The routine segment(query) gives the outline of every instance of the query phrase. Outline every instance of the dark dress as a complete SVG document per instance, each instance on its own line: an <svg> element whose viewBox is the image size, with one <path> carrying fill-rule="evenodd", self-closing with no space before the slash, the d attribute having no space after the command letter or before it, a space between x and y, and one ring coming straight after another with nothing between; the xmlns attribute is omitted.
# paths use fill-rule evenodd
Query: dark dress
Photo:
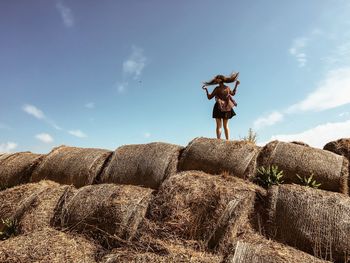
<svg viewBox="0 0 350 263"><path fill-rule="evenodd" d="M223 112L219 109L218 104L217 102L216 102L213 109L212 117L215 118L226 119L230 119L237 114L235 112L232 108L231 111L225 112Z"/></svg>

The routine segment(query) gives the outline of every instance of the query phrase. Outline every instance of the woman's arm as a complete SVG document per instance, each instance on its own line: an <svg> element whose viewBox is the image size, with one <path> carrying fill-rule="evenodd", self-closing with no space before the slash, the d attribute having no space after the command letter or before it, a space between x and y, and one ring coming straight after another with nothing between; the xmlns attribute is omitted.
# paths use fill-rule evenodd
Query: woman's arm
<svg viewBox="0 0 350 263"><path fill-rule="evenodd" d="M235 84L235 88L231 91L230 90L230 95L234 96L236 93L237 88L240 83L240 82L238 79Z"/></svg>
<svg viewBox="0 0 350 263"><path fill-rule="evenodd" d="M216 94L216 87L211 94L209 93L207 87L206 89L205 85L202 87L206 92L207 97L210 101Z"/></svg>

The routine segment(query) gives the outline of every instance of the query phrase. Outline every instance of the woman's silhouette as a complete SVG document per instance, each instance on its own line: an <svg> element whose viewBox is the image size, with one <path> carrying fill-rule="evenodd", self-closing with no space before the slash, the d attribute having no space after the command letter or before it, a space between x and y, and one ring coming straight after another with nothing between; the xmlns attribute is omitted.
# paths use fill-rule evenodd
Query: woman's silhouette
<svg viewBox="0 0 350 263"><path fill-rule="evenodd" d="M215 97L216 101L215 105L214 105L212 117L216 119L216 134L218 139L222 138L221 137L221 128L223 123L225 134L226 139L229 140L229 133L228 120L232 118L232 117L236 115L233 109L237 104L233 98L231 97L235 95L238 86L240 82L238 78L239 73L232 73L230 76L226 77L222 75L218 75L208 82L204 82L202 88L206 91L207 97L209 100ZM214 85L219 84L214 89L212 93L210 94L205 86ZM232 90L227 86L223 83L232 83L235 82L235 86L233 90Z"/></svg>

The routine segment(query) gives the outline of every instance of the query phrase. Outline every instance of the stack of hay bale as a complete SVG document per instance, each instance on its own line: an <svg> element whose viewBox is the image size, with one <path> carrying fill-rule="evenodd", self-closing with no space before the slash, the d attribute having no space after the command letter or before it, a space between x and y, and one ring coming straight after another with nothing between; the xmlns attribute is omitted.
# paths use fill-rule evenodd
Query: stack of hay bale
<svg viewBox="0 0 350 263"><path fill-rule="evenodd" d="M7 222L0 223L0 231L14 236L0 242L0 262L150 262L214 262L237 263L242 262L271 263L294 262L325 262L331 260L338 262L347 262L347 256L350 252L350 243L347 238L350 234L350 204L348 196L349 163L347 158L328 151L312 148L299 142L287 143L274 141L261 148L249 142L196 138L185 147L164 143L154 143L122 146L113 151L62 146L54 149L47 155L21 153L0 155L0 185L8 189L0 191L0 217L14 223L15 231L10 233ZM257 167L276 165L285 173L285 185L275 186L266 190L254 184ZM296 174L302 177L313 176L321 185L322 190L293 185L299 181ZM84 248L72 249L79 246Z"/></svg>

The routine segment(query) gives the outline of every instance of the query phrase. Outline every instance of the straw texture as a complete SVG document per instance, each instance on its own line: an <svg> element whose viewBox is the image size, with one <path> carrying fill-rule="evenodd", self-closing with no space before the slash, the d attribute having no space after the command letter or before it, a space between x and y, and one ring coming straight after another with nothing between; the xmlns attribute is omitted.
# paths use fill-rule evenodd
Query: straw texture
<svg viewBox="0 0 350 263"><path fill-rule="evenodd" d="M239 141L229 141L217 139L201 138L195 138L186 148L181 156L179 163L179 171L194 170L198 170L212 174L219 174L226 171L235 176L246 179L254 176L256 169L256 159L260 148L249 142Z"/></svg>
<svg viewBox="0 0 350 263"><path fill-rule="evenodd" d="M176 173L179 154L183 147L176 145L164 143L149 143L151 144L127 145L120 147L115 151L109 164L102 175L99 182L102 183L111 183L137 185L157 189L162 182L168 177Z"/></svg>
<svg viewBox="0 0 350 263"><path fill-rule="evenodd" d="M81 187L85 185L90 185L99 174L103 168L105 162L111 154L111 152L103 149L82 148L63 146L54 149L46 156L38 167L34 171L32 177L32 182L36 182L45 179L50 180L64 184L72 184L77 187Z"/></svg>

